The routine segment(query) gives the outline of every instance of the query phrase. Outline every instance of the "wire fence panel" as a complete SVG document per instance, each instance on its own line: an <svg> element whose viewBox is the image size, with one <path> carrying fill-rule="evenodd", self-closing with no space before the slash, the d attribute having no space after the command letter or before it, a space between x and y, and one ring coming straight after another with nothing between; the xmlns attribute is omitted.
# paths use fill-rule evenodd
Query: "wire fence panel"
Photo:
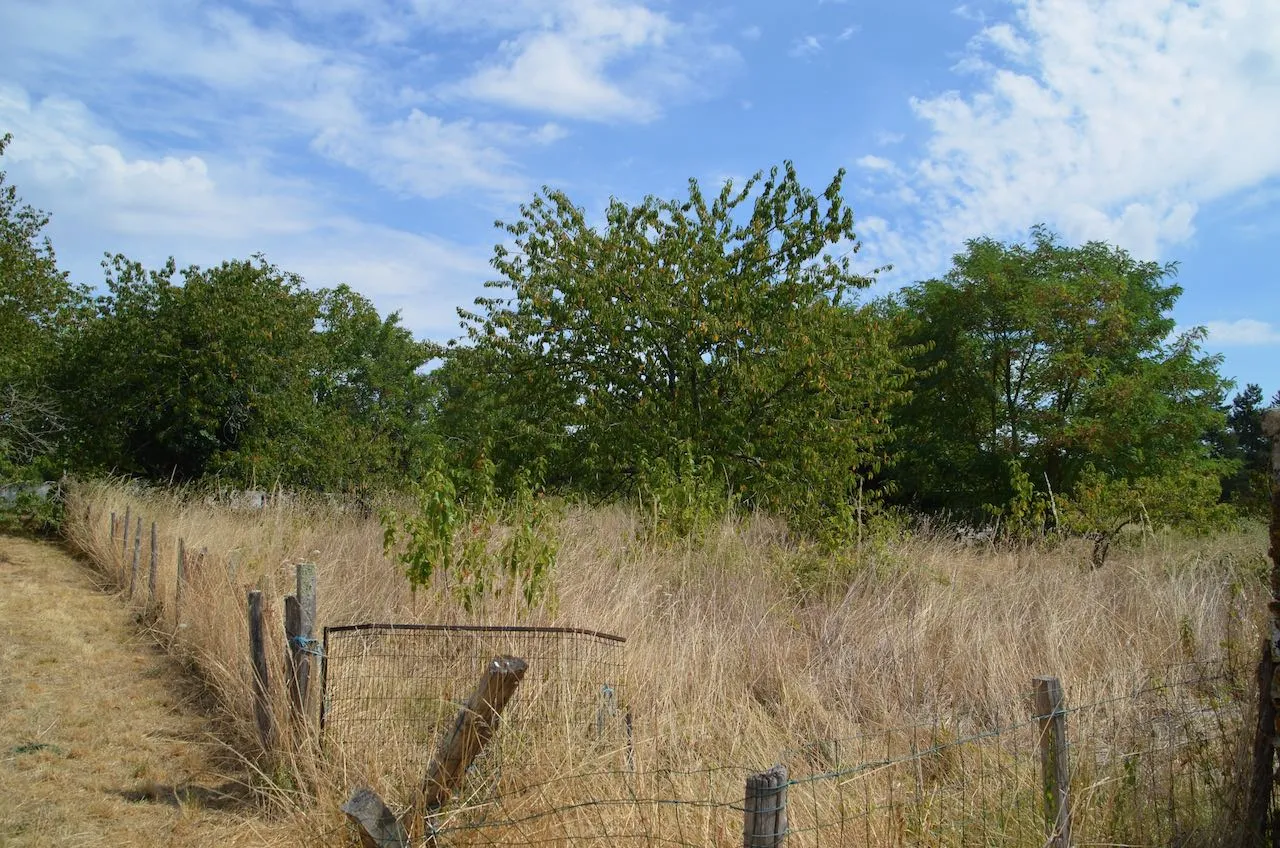
<svg viewBox="0 0 1280 848"><path fill-rule="evenodd" d="M571 773L606 762L615 769L625 769L628 755L627 719L621 698L624 639L608 634L565 628L501 627L379 624L324 628L321 722L324 746L354 776L401 794L421 782L430 759L475 686L486 663L498 656L519 656L528 663L528 671L502 717L500 730L469 770L457 807L480 809L511 781L535 781L547 773Z"/></svg>

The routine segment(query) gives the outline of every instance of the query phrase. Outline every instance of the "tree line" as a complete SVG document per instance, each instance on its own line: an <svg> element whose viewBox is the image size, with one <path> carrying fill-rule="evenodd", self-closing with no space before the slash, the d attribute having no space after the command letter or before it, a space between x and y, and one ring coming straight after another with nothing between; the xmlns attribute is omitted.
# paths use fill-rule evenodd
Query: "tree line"
<svg viewBox="0 0 1280 848"><path fill-rule="evenodd" d="M1139 261L1112 244L1065 245L1048 228L1034 227L1028 244L973 238L944 275L881 297L866 297L872 278L853 269L859 244L839 173L819 192L808 189L789 162L710 195L691 179L686 197L611 203L599 225L562 192L546 189L521 206L494 252L489 293L460 314L464 333L446 344L423 341L348 285L318 290L259 255L206 268L146 267L124 256L109 256L97 294L58 268L44 213L25 205L0 171L0 478L112 472L160 481L206 481L350 492L395 489L445 472L460 491L513 491L518 484L590 499L640 498L666 510L693 503L763 509L785 517L798 532L837 542L872 513L903 509L1000 524L1007 534L1034 534L1050 527L1105 536L1136 520L1205 529L1261 509L1268 495L1261 387L1250 385L1233 397L1218 358L1202 352L1203 330L1174 333L1175 266Z"/></svg>

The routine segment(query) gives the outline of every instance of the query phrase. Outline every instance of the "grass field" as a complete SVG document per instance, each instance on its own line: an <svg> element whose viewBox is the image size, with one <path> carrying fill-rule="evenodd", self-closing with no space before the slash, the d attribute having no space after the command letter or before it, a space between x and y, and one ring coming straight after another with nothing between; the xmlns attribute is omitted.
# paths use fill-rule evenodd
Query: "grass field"
<svg viewBox="0 0 1280 848"><path fill-rule="evenodd" d="M794 543L779 523L758 514L727 518L697 544L658 537L639 512L625 507L567 506L557 528L562 542L551 596L530 612L504 597L466 614L439 585L415 592L384 554L378 519L294 501L248 512L209 504L197 497L108 482L79 485L68 502L66 536L118 586L128 586L132 551L110 541L109 513L138 515L159 528L161 608L149 625L219 701L227 742L262 769L258 787L273 816L295 821L298 841L327 844L344 828L338 806L356 781L369 778L392 803L408 803L414 787L404 782L423 762L389 750L386 763L353 760L308 744L262 757L254 735L246 647L245 588L262 586L277 619L297 561L314 560L319 568L319 622L323 627L364 622L485 623L573 626L626 636L620 697L633 716L635 773L663 773L666 783L645 790L717 798L737 790L745 773L815 750L825 769L848 764L825 740L884 738L901 753L924 741L886 734L889 728L928 727L931 742L991 716L1020 715L1034 675L1056 675L1069 692L1095 700L1118 699L1106 717L1110 728L1146 720L1123 712L1122 696L1159 669L1219 659L1233 679L1204 699L1243 701L1264 615L1265 535L1259 527L1210 538L1186 538L1167 532L1126 537L1103 569L1089 569L1089 545L1070 541L1009 549L957 542L947 529L926 530L871 546L861 560L840 565ZM608 780L581 777L606 760L620 770L617 750L591 753L571 728L562 734L543 729L521 744L521 768L546 784L520 801L523 809L573 802L608 789ZM740 844L741 834L726 824L742 814L719 810L676 822L692 844ZM184 592L181 628L174 621L175 548L180 536L189 551L208 550ZM912 845L910 822L860 823L868 835ZM635 805L612 822L594 811L587 825L625 834ZM990 844L977 824L957 841L935 836L929 844ZM967 767L991 770L1022 768L993 754ZM977 811L982 782L975 771L964 804ZM830 814L814 792L812 822ZM1021 803L1035 827L1035 792ZM920 768L914 791L933 785ZM497 837L477 829L473 842Z"/></svg>

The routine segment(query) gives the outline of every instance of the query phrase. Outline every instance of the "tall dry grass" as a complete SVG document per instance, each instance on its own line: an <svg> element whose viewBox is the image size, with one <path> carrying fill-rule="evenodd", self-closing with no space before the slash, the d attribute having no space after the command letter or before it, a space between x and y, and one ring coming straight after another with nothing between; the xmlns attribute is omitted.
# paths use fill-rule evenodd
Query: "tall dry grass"
<svg viewBox="0 0 1280 848"><path fill-rule="evenodd" d="M790 543L782 526L764 516L728 518L700 543L665 541L649 531L642 515L625 507L568 507L560 523L561 548L551 597L530 612L508 597L466 614L439 585L414 593L384 552L377 519L296 502L273 504L257 512L206 504L199 496L110 481L79 484L68 498L66 534L118 586L127 588L132 550L110 541L108 514L129 512L160 528L162 610L151 621L156 633L189 661L221 705L230 744L258 763L249 686L244 588L261 584L278 615L298 560L318 563L320 626L366 622L503 623L574 626L626 636L624 700L635 716L636 769L762 768L818 740L860 737L879 728L937 724L939 717L992 716L1019 702L1036 674L1061 677L1068 691L1101 698L1127 691L1158 667L1223 657L1237 670L1252 663L1264 606L1264 535L1259 527L1206 540L1159 534L1130 538L1101 570L1088 569L1088 549L1072 545L1003 549L957 542L941 531L891 542L819 593L799 589L822 562ZM283 815L296 816L308 837L320 841L343 826L337 806L359 774L306 746L285 765L263 767L263 782ZM180 626L174 619L175 550L180 537L189 551L209 551L183 597ZM740 840L738 833L721 834L708 819L703 835L712 842ZM389 798L407 798L408 787L383 786Z"/></svg>

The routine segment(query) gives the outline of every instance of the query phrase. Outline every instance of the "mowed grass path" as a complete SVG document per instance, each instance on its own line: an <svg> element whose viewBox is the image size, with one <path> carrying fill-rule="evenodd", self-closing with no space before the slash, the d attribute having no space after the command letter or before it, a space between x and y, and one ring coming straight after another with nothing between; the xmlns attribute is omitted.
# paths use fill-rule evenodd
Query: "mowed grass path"
<svg viewBox="0 0 1280 848"><path fill-rule="evenodd" d="M149 846L261 844L279 837L252 803L243 768L224 758L208 713L201 708L193 681L140 630L131 611L117 598L100 591L90 570L57 547L0 535L0 846Z"/></svg>

